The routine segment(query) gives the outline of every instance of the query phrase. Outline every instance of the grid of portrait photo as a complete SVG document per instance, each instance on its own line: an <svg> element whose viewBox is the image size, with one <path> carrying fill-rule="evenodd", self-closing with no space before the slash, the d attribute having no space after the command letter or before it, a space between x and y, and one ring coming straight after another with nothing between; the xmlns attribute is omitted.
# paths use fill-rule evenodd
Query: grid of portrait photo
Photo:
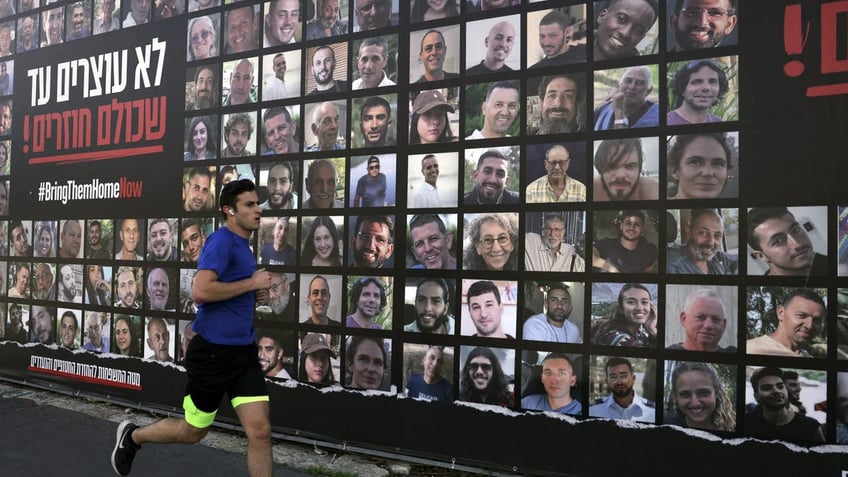
<svg viewBox="0 0 848 477"><path fill-rule="evenodd" d="M841 403L848 400L848 386L837 386L836 359L848 357L847 289L833 286L838 264L828 258L828 240L839 242L839 275L847 275L846 208L830 204L762 203L742 188L744 134L740 109L740 17L736 0L613 0L596 2L512 0L290 0L222 2L215 0L93 0L39 4L37 0L0 0L0 108L0 214L23 218L1 221L5 338L162 361L181 360L193 333L192 279L206 238L224 223L215 198L226 183L244 178L255 182L263 216L251 242L258 266L274 272L268 300L257 304L255 319L260 363L269 379L293 379L312 386L375 390L428 401L454 401L697 428L725 435L748 435L806 443L848 441ZM185 68L176 73L185 90L183 123L177 126L184 156L172 158L184 185L165 216L27 220L23 205L8 203L13 57L33 49L144 25L159 20L186 29ZM837 214L840 231L827 230Z"/></svg>

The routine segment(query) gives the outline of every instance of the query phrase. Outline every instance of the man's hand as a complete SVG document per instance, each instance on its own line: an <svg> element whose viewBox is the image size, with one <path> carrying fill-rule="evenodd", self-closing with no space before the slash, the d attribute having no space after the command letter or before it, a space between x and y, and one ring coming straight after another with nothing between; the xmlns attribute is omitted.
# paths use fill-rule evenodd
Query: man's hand
<svg viewBox="0 0 848 477"><path fill-rule="evenodd" d="M648 332L652 336L657 336L657 329L658 315L656 306L652 301L650 305L650 310L647 322L646 322L645 326Z"/></svg>
<svg viewBox="0 0 848 477"><path fill-rule="evenodd" d="M261 289L256 291L256 299L257 303L265 305L269 304L268 303L269 293L268 289Z"/></svg>
<svg viewBox="0 0 848 477"><path fill-rule="evenodd" d="M267 292L271 285L271 273L263 269L259 269L254 272L251 278L254 286L254 290L260 291L261 290Z"/></svg>

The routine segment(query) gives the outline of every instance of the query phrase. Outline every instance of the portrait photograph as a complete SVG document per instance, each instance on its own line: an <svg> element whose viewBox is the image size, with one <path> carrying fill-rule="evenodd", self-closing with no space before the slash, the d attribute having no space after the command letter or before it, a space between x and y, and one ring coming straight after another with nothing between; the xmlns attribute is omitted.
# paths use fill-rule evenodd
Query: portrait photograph
<svg viewBox="0 0 848 477"><path fill-rule="evenodd" d="M589 408L589 417L625 419L653 424L656 422L656 412L654 403L649 401L655 401L657 394L657 383L655 377L658 363L653 359L597 355L589 355L589 387L588 402L593 404ZM633 392L632 410L628 407L628 418L624 417L614 400L615 395L619 393L629 394Z"/></svg>
<svg viewBox="0 0 848 477"><path fill-rule="evenodd" d="M341 324L343 316L343 290L346 284L342 275L332 275L308 273L300 275L299 292L300 302L298 316L298 322L302 324L311 324L315 326L329 327L336 331ZM329 321L324 325L315 322L325 317ZM327 294L318 292L327 291Z"/></svg>
<svg viewBox="0 0 848 477"><path fill-rule="evenodd" d="M301 151L301 109L299 105L273 107L262 110L262 122L260 148L262 155L271 155L297 153Z"/></svg>
<svg viewBox="0 0 848 477"><path fill-rule="evenodd" d="M112 267L95 264L85 264L84 285L85 291L84 304L104 306L112 306Z"/></svg>
<svg viewBox="0 0 848 477"><path fill-rule="evenodd" d="M16 220L10 220L8 228L9 236L9 255L13 257L32 257L33 253L32 240L33 222L26 220L22 221Z"/></svg>
<svg viewBox="0 0 848 477"><path fill-rule="evenodd" d="M714 275L737 275L739 268L739 242L740 238L738 209L702 208L698 209L666 209L666 243L668 247L666 253L666 272L670 274Z"/></svg>
<svg viewBox="0 0 848 477"><path fill-rule="evenodd" d="M527 30L526 34L527 52L526 63L528 68L541 68L586 62L587 56L587 50L588 30L586 18L586 4L580 4L558 7L550 9L527 12Z"/></svg>
<svg viewBox="0 0 848 477"><path fill-rule="evenodd" d="M257 192L260 202L260 208L264 211L275 211L297 209L299 205L299 172L300 164L295 161L278 161L274 162L264 162L260 164L258 188Z"/></svg>
<svg viewBox="0 0 848 477"><path fill-rule="evenodd" d="M118 231L115 235L115 240L116 260L143 260L144 244L146 241L146 232L143 219L127 218L114 220Z"/></svg>
<svg viewBox="0 0 848 477"><path fill-rule="evenodd" d="M656 2L643 1L637 2L617 2L595 1L593 6L594 18L593 48L595 61L608 60L616 60L656 54L659 48L659 21Z"/></svg>
<svg viewBox="0 0 848 477"><path fill-rule="evenodd" d="M659 212L655 210L634 210L595 211L593 219L594 230L592 234L593 241L592 250L592 270L610 273L657 273L659 233Z"/></svg>
<svg viewBox="0 0 848 477"><path fill-rule="evenodd" d="M545 76L527 78L526 103L525 108L527 135L541 135L571 133L585 131L590 127L585 104L586 92L586 74L581 72L573 73L555 73Z"/></svg>
<svg viewBox="0 0 848 477"><path fill-rule="evenodd" d="M251 56L224 62L222 66L221 101L224 107L254 103L258 101L257 97L259 80L259 58Z"/></svg>
<svg viewBox="0 0 848 477"><path fill-rule="evenodd" d="M827 374L824 370L751 365L745 367L744 394L745 409L750 409L744 417L744 434L763 439L785 439L790 438L797 442L821 443L825 441L824 428L827 422L828 386ZM764 410L768 406L773 409L781 406L795 416L796 425L789 436L775 434L775 426L764 418ZM751 381L753 375L762 373L762 377L757 382L760 392L756 392ZM783 383L782 389L777 385ZM840 438L837 431L837 441Z"/></svg>
<svg viewBox="0 0 848 477"><path fill-rule="evenodd" d="M308 267L341 267L344 262L343 255L345 247L342 239L346 236L344 232L344 216L303 216L301 224L301 266Z"/></svg>
<svg viewBox="0 0 848 477"><path fill-rule="evenodd" d="M188 11L193 12L219 6L222 2L219 0L189 0L188 5Z"/></svg>
<svg viewBox="0 0 848 477"><path fill-rule="evenodd" d="M113 245L113 238L115 235L113 219L90 219L86 221L83 239L85 243L85 257L91 259L101 260L106 260L114 258Z"/></svg>
<svg viewBox="0 0 848 477"><path fill-rule="evenodd" d="M30 305L25 305L17 303L9 303L7 316L8 320L5 324L5 340L14 341L22 344L29 342L30 314Z"/></svg>
<svg viewBox="0 0 848 477"><path fill-rule="evenodd" d="M58 287L57 300L61 303L75 303L80 304L83 300L83 264L60 264L57 280Z"/></svg>
<svg viewBox="0 0 848 477"><path fill-rule="evenodd" d="M521 408L525 410L554 412L562 414L581 416L583 412L583 406L581 402L585 377L582 370L583 357L578 354L567 354L559 352L542 351L530 349L526 349L522 352L521 371Z"/></svg>
<svg viewBox="0 0 848 477"><path fill-rule="evenodd" d="M297 379L301 382L317 388L321 388L329 386L338 386L341 375L341 358L340 351L341 335L315 332L300 333L298 351L299 349Z"/></svg>
<svg viewBox="0 0 848 477"><path fill-rule="evenodd" d="M460 15L460 6L461 0L447 0L439 2L434 2L430 0L411 0L411 5L409 11L409 19L411 24L433 21L456 17Z"/></svg>
<svg viewBox="0 0 848 477"><path fill-rule="evenodd" d="M760 207L749 208L746 215L747 261L748 275L789 276L825 276L829 274L827 253L828 221L827 206Z"/></svg>
<svg viewBox="0 0 848 477"><path fill-rule="evenodd" d="M432 29L414 31L409 33L409 73L410 83L417 84L459 78L460 64L460 59L463 53L460 40L461 36L459 25L448 25Z"/></svg>
<svg viewBox="0 0 848 477"><path fill-rule="evenodd" d="M55 327L57 331L57 341L60 346L69 349L78 349L81 345L82 330L81 323L81 311L76 309L57 308L57 321Z"/></svg>
<svg viewBox="0 0 848 477"><path fill-rule="evenodd" d="M346 61L348 43L335 43L333 44L325 44L307 49L306 57L308 62L304 89L307 96L311 96L323 94L347 92L351 89L348 80L348 65ZM336 0L325 0L331 2Z"/></svg>
<svg viewBox="0 0 848 477"><path fill-rule="evenodd" d="M193 301L192 294L192 289L193 281L197 271L196 268L183 268L179 270L179 309L180 313L190 315L196 314L197 310L197 304Z"/></svg>
<svg viewBox="0 0 848 477"><path fill-rule="evenodd" d="M404 373L402 387L404 396L427 401L451 402L454 398L454 347L432 344L410 343L403 343L403 365Z"/></svg>
<svg viewBox="0 0 848 477"><path fill-rule="evenodd" d="M162 362L172 362L175 356L176 328L176 320L155 317L145 319L145 325L144 336L145 340L144 359Z"/></svg>
<svg viewBox="0 0 848 477"><path fill-rule="evenodd" d="M667 284L665 292L665 348L675 350L734 353L738 346L737 317L738 291L736 286L680 284Z"/></svg>
<svg viewBox="0 0 848 477"><path fill-rule="evenodd" d="M585 292L586 288L584 282L562 281L523 280L524 306L522 313L522 339L526 341L536 341L554 343L570 343L579 344L584 342L584 328Z"/></svg>
<svg viewBox="0 0 848 477"><path fill-rule="evenodd" d="M264 48L294 44L303 40L303 27L301 21L306 15L304 9L308 4L310 8L315 4L309 4L301 0L273 0L264 3L264 30L263 44Z"/></svg>
<svg viewBox="0 0 848 477"><path fill-rule="evenodd" d="M747 287L746 302L746 354L823 359L827 357L827 290L823 288L782 287L770 286Z"/></svg>
<svg viewBox="0 0 848 477"><path fill-rule="evenodd" d="M595 131L636 128L655 127L659 126L660 114L659 100L663 82L659 81L659 65L653 64L594 71L594 80L593 123Z"/></svg>
<svg viewBox="0 0 848 477"><path fill-rule="evenodd" d="M519 80L503 81L465 85L465 127L463 136L468 140L475 139L486 139L519 136L521 127L521 112L522 98Z"/></svg>
<svg viewBox="0 0 848 477"><path fill-rule="evenodd" d="M12 87L14 84L14 60L8 60L4 61L0 61L0 96L12 95ZM4 163L2 168L0 166L0 171L6 168Z"/></svg>
<svg viewBox="0 0 848 477"><path fill-rule="evenodd" d="M37 300L52 301L56 299L56 263L51 263L41 262L39 263L33 263L32 283L32 298Z"/></svg>
<svg viewBox="0 0 848 477"><path fill-rule="evenodd" d="M382 154L378 155L351 156L349 176L351 181L350 207L392 207L396 205L396 192L395 187L398 180L395 154Z"/></svg>
<svg viewBox="0 0 848 477"><path fill-rule="evenodd" d="M392 330L394 281L394 277L390 276L360 275L348 275L346 285L346 297L347 295L345 326L349 328L356 328Z"/></svg>
<svg viewBox="0 0 848 477"><path fill-rule="evenodd" d="M352 90L379 88L397 85L398 77L397 55L393 53L398 51L398 35L382 35L353 41L352 52Z"/></svg>
<svg viewBox="0 0 848 477"><path fill-rule="evenodd" d="M725 133L708 133L672 136L667 138L667 153L666 157L667 179L666 195L670 199L695 199L736 198L739 194L739 132L727 132Z"/></svg>
<svg viewBox="0 0 848 477"><path fill-rule="evenodd" d="M113 315L114 324L113 328L111 352L118 355L137 357L141 357L144 344L144 329L143 318L140 316L129 315L117 313Z"/></svg>
<svg viewBox="0 0 848 477"><path fill-rule="evenodd" d="M460 252L458 248L461 241L462 232L457 214L438 214L423 213L408 215L406 220L407 230L406 237L409 246L406 255L406 269L432 269L455 270Z"/></svg>
<svg viewBox="0 0 848 477"><path fill-rule="evenodd" d="M258 126L256 111L248 111L248 112L225 114L221 116L220 152L219 156L222 158L230 158L254 156L256 151L257 139L260 132ZM217 135L211 135L210 139L217 137Z"/></svg>
<svg viewBox="0 0 848 477"><path fill-rule="evenodd" d="M408 155L407 208L427 208L456 207L458 202L459 156L458 152L445 152Z"/></svg>
<svg viewBox="0 0 848 477"><path fill-rule="evenodd" d="M197 166L183 169L183 189L182 193L183 209L186 212L199 212L208 211L214 209L216 204L217 191L216 186L216 168L213 166L201 166Z"/></svg>
<svg viewBox="0 0 848 477"><path fill-rule="evenodd" d="M40 31L39 15L37 14L18 18L17 23L17 32L15 36L16 44L16 53L22 53L34 50L39 48L41 29Z"/></svg>
<svg viewBox="0 0 848 477"><path fill-rule="evenodd" d="M185 111L192 111L201 110L216 107L219 103L221 83L220 80L220 66L216 64L210 65L203 65L187 69L185 82Z"/></svg>
<svg viewBox="0 0 848 477"><path fill-rule="evenodd" d="M394 215L377 214L348 216L349 225L347 241L349 246L348 251L348 261L350 266L371 269L376 268L393 269L395 261L395 249L399 235L398 224Z"/></svg>
<svg viewBox="0 0 848 477"><path fill-rule="evenodd" d="M376 390L388 392L391 388L391 364L392 340L388 338L377 337L372 335L353 335L347 337L344 343L344 360L343 365L345 370L344 387L360 390Z"/></svg>
<svg viewBox="0 0 848 477"><path fill-rule="evenodd" d="M0 141L0 175L9 175L11 172L12 152L10 140Z"/></svg>
<svg viewBox="0 0 848 477"><path fill-rule="evenodd" d="M351 110L352 114L351 148L364 148L394 146L397 141L398 103L396 94L358 98L353 98Z"/></svg>
<svg viewBox="0 0 848 477"><path fill-rule="evenodd" d="M297 306L297 293L298 289L297 274L281 272L275 270L271 272L271 284L266 302L256 302L256 318L260 320L279 321L293 323L297 323L297 314L295 309ZM188 290L190 299L190 290Z"/></svg>
<svg viewBox="0 0 848 477"><path fill-rule="evenodd" d="M837 272L838 276L848 276L848 207L844 206L838 206L837 215L838 234L837 241L838 259Z"/></svg>
<svg viewBox="0 0 848 477"><path fill-rule="evenodd" d="M521 70L522 33L520 15L516 14L507 16L490 18L482 20L466 22L465 55L466 75L501 73Z"/></svg>
<svg viewBox="0 0 848 477"><path fill-rule="evenodd" d="M267 54L262 57L262 101L271 101L301 97L301 78L303 69L301 59L300 50L292 50Z"/></svg>
<svg viewBox="0 0 848 477"><path fill-rule="evenodd" d="M398 25L399 16L399 6L400 0L348 0L352 2L354 23L352 32L359 32L385 28Z"/></svg>
<svg viewBox="0 0 848 477"><path fill-rule="evenodd" d="M181 219L179 239L180 249L180 261L185 262L195 262L198 260L206 239L214 230L214 224L212 219L207 217L195 219Z"/></svg>
<svg viewBox="0 0 848 477"><path fill-rule="evenodd" d="M187 42L188 48L186 61L190 61L203 60L219 56L219 46L222 34L221 33L220 23L221 13L215 13L202 16L193 17L188 21L187 36Z"/></svg>
<svg viewBox="0 0 848 477"><path fill-rule="evenodd" d="M94 12L93 34L99 34L106 33L120 29L121 25L119 19L122 18L121 9L121 0L94 0L93 4Z"/></svg>
<svg viewBox="0 0 848 477"><path fill-rule="evenodd" d="M177 273L174 269L154 268L149 268L144 270L144 309L148 310L163 311L175 311L177 303Z"/></svg>
<svg viewBox="0 0 848 477"><path fill-rule="evenodd" d="M224 164L219 166L218 171L218 180L222 187L230 182L234 180L247 179L257 184L257 176L256 167L254 164L246 163L240 163L238 164Z"/></svg>
<svg viewBox="0 0 848 477"><path fill-rule="evenodd" d="M524 247L525 255L524 266L526 271L547 272L564 272L577 273L586 271L586 213L582 211L556 211L540 212L525 212L524 219L525 234L524 239Z"/></svg>
<svg viewBox="0 0 848 477"><path fill-rule="evenodd" d="M37 221L33 224L34 228L34 244L33 257L52 258L56 257L56 252L58 244L58 239L56 225L54 221Z"/></svg>
<svg viewBox="0 0 848 477"><path fill-rule="evenodd" d="M84 318L84 328L82 349L99 353L109 353L111 343L110 336L112 335L110 315L107 313L87 310L83 312Z"/></svg>
<svg viewBox="0 0 848 477"><path fill-rule="evenodd" d="M465 232L463 239L463 255L462 266L463 270L512 271L518 271L519 256L518 213L491 213L465 214L463 220L468 223L467 227L463 224Z"/></svg>
<svg viewBox="0 0 848 477"><path fill-rule="evenodd" d="M306 152L318 151L339 150L347 149L349 145L346 137L348 112L347 102L343 100L335 100L321 103L312 103L304 105L304 143Z"/></svg>
<svg viewBox="0 0 848 477"><path fill-rule="evenodd" d="M404 297L404 331L409 332L427 333L451 335L457 334L456 322L457 310L456 280L448 278L423 278L405 277L403 293Z"/></svg>
<svg viewBox="0 0 848 477"><path fill-rule="evenodd" d="M656 200L659 196L659 177L660 173L659 156L659 139L655 137L644 137L640 138L631 138L596 140L593 147L593 200L597 202L614 201Z"/></svg>
<svg viewBox="0 0 848 477"><path fill-rule="evenodd" d="M683 361L666 361L663 384L665 412L661 423L709 431L732 432L736 430L737 419L735 406L737 393L736 385L737 365L729 364Z"/></svg>
<svg viewBox="0 0 848 477"><path fill-rule="evenodd" d="M519 291L518 281L463 279L461 292L462 300L459 304L461 311L461 323L460 327L461 335L490 338L513 339L517 336L517 302Z"/></svg>
<svg viewBox="0 0 848 477"><path fill-rule="evenodd" d="M514 378L516 371L516 351L511 348L489 347L462 345L460 349L459 364L459 383L458 400L466 402L495 405L509 408L514 406L514 397L515 389Z"/></svg>
<svg viewBox="0 0 848 477"><path fill-rule="evenodd" d="M594 282L592 287L590 343L597 345L609 346L657 348L657 328L662 316L658 301L658 286L654 283L620 283Z"/></svg>
<svg viewBox="0 0 848 477"><path fill-rule="evenodd" d="M285 380L292 379L295 374L297 354L297 335L295 331L266 327L256 328L256 341L258 349L259 364L265 377L278 382Z"/></svg>
<svg viewBox="0 0 848 477"><path fill-rule="evenodd" d="M260 222L260 227L257 233L259 253L258 261L259 265L272 265L293 266L297 265L296 249L297 245L298 229L297 217L278 216L280 217L261 217Z"/></svg>
<svg viewBox="0 0 848 477"><path fill-rule="evenodd" d="M739 24L739 15L736 7L737 1L724 0L708 4L704 4L666 0L666 44L669 52L679 52L727 46L734 46L738 44ZM689 5L710 6L713 8L696 8Z"/></svg>
<svg viewBox="0 0 848 477"><path fill-rule="evenodd" d="M218 145L218 119L214 116L198 116L185 119L185 128L184 161L213 160L219 158Z"/></svg>
<svg viewBox="0 0 848 477"><path fill-rule="evenodd" d="M344 208L346 193L345 189L346 165L346 160L343 156L324 159L304 160L303 189L303 209L332 208ZM333 186L333 178L335 178L335 186Z"/></svg>
<svg viewBox="0 0 848 477"><path fill-rule="evenodd" d="M672 62L667 65L668 85L668 112L665 123L669 126L735 121L739 120L739 56L724 56L726 57L708 58L679 62Z"/></svg>
<svg viewBox="0 0 848 477"><path fill-rule="evenodd" d="M223 24L225 33L224 38L224 54L242 53L257 49L261 46L260 39L261 24L260 5L249 5L247 6L241 6L225 11Z"/></svg>
<svg viewBox="0 0 848 477"><path fill-rule="evenodd" d="M143 289L145 281L144 273L141 267L135 267L121 266L114 269L113 290L113 306L121 308L138 309L142 308Z"/></svg>
<svg viewBox="0 0 848 477"><path fill-rule="evenodd" d="M466 149L465 154L464 196L462 202L466 205L477 205L518 204L521 188L520 172L521 160L520 145L494 147Z"/></svg>
<svg viewBox="0 0 848 477"><path fill-rule="evenodd" d="M409 145L420 144L434 144L455 142L459 140L459 119L461 115L459 108L459 87L425 90L417 92L410 92L410 127L408 139Z"/></svg>
<svg viewBox="0 0 848 477"><path fill-rule="evenodd" d="M526 147L526 157L542 159L526 161L525 165L527 177L525 191L525 203L582 202L587 201L587 188L590 166L587 160L585 142L568 142L566 143L529 144Z"/></svg>
<svg viewBox="0 0 848 477"><path fill-rule="evenodd" d="M307 40L329 39L335 36L344 35L349 33L349 18L350 6L353 0L315 0L314 4L314 8L307 8L306 39ZM309 13L314 11L314 15L309 18Z"/></svg>

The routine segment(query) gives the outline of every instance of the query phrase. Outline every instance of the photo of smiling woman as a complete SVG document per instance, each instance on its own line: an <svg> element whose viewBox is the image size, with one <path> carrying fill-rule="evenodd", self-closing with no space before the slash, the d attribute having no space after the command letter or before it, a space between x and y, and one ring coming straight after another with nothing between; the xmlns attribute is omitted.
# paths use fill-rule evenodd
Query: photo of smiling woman
<svg viewBox="0 0 848 477"><path fill-rule="evenodd" d="M370 336L350 336L346 342L345 365L346 369L345 386L356 389L367 390L371 389L376 390L388 391L390 386L390 353L386 350L391 348L391 340L385 340L381 338Z"/></svg>
<svg viewBox="0 0 848 477"><path fill-rule="evenodd" d="M341 256L338 224L343 224L343 217L339 216L334 217L319 216L303 218L303 228L308 231L303 238L302 243L303 250L301 257L301 264L305 266L340 267L342 262Z"/></svg>
<svg viewBox="0 0 848 477"><path fill-rule="evenodd" d="M656 348L658 313L655 303L657 295L657 285L650 284L629 283L625 284L607 283L594 283L592 287L592 309L591 342L596 345ZM619 287L616 300L612 298Z"/></svg>
<svg viewBox="0 0 848 477"><path fill-rule="evenodd" d="M668 140L667 167L668 171L668 184L667 191L669 199L706 199L732 197L737 197L739 180L733 173L738 156L738 133L703 133L699 134L671 136Z"/></svg>
<svg viewBox="0 0 848 477"><path fill-rule="evenodd" d="M463 260L463 270L517 271L519 255L517 251L518 241L518 213L483 213L473 218L469 227L464 247Z"/></svg>
<svg viewBox="0 0 848 477"><path fill-rule="evenodd" d="M184 161L207 160L212 160L217 158L217 149L215 135L217 127L215 118L207 116L200 116L185 120L188 124L186 129L185 144Z"/></svg>
<svg viewBox="0 0 848 477"><path fill-rule="evenodd" d="M735 384L736 366L727 364L713 364L700 362L670 361L666 363L665 383L667 411L663 419L663 424L671 424L685 427L719 431L734 431L736 427L736 415L733 402L730 396L736 396Z"/></svg>

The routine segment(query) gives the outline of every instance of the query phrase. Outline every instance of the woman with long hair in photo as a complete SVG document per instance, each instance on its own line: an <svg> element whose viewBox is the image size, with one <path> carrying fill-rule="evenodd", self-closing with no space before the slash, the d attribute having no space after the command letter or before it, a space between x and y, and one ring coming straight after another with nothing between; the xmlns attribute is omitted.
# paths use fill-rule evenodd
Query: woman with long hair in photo
<svg viewBox="0 0 848 477"><path fill-rule="evenodd" d="M55 257L54 227L51 222L37 222L35 227L36 231L35 238L34 257Z"/></svg>
<svg viewBox="0 0 848 477"><path fill-rule="evenodd" d="M184 154L184 161L207 160L212 160L217 158L217 153L216 142L210 127L211 119L205 116L199 116L193 118L190 123L187 133L186 140L186 150Z"/></svg>
<svg viewBox="0 0 848 477"><path fill-rule="evenodd" d="M707 430L730 431L735 431L736 423L735 411L733 403L722 386L716 369L712 364L700 362L678 362L672 371L671 382L671 390L668 400L668 406L671 410L664 419L664 424L673 424L687 427Z"/></svg>
<svg viewBox="0 0 848 477"><path fill-rule="evenodd" d="M339 248L339 235L335 224L328 216L317 216L313 220L308 233L303 243L303 248L301 264L307 266L330 266L341 267L341 254Z"/></svg>
<svg viewBox="0 0 848 477"><path fill-rule="evenodd" d="M426 90L418 93L413 103L412 114L410 120L409 144L431 144L453 142L458 140L451 129L448 113L455 113L454 107L445 100L441 92L436 90Z"/></svg>
<svg viewBox="0 0 848 477"><path fill-rule="evenodd" d="M619 293L617 305L607 317L594 321L591 328L591 340L593 344L612 346L647 347L656 347L657 331L657 310L655 305L652 301L650 290L644 285L636 283L629 283L624 285Z"/></svg>
<svg viewBox="0 0 848 477"><path fill-rule="evenodd" d="M337 358L337 353L331 348L325 335L318 333L307 333L302 339L298 377L299 381L310 384L317 387L323 387L337 384L332 368L331 358Z"/></svg>
<svg viewBox="0 0 848 477"><path fill-rule="evenodd" d="M670 199L704 199L717 198L721 196L731 176L730 172L733 168L731 148L727 145L725 136L721 133L704 133L689 135L677 135L667 154L669 179L674 185L676 192Z"/></svg>

